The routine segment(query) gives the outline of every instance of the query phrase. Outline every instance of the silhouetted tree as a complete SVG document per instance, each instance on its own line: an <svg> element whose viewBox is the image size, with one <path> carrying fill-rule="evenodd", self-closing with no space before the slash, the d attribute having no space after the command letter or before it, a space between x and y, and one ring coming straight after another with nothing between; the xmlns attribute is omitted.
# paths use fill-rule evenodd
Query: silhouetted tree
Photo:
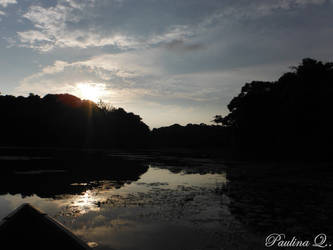
<svg viewBox="0 0 333 250"><path fill-rule="evenodd" d="M100 99L98 103L97 104L98 107L105 112L111 111L115 108L110 104L105 102Z"/></svg>
<svg viewBox="0 0 333 250"><path fill-rule="evenodd" d="M0 96L0 113L1 119L0 128L3 133L0 145L41 146L92 147L124 147L144 145L148 143L149 127L144 124L139 116L132 113L128 113L121 108L111 108L108 106L99 106L92 101L82 100L69 94L47 95L41 98L37 95L31 94L27 97Z"/></svg>
<svg viewBox="0 0 333 250"><path fill-rule="evenodd" d="M186 126L182 126L178 124L176 124L166 127L162 127L157 129L153 129L151 133L152 137L152 142L154 146L175 147L205 148L214 147L223 147L228 145L228 133L227 129L221 126L211 125L202 124L187 124Z"/></svg>
<svg viewBox="0 0 333 250"><path fill-rule="evenodd" d="M276 156L303 157L328 155L332 148L331 145L333 137L331 110L333 106L333 63L324 63L311 59L304 59L300 65L292 68L292 72L285 73L277 82L263 82L255 81L244 85L239 95L231 100L228 106L230 112L223 120L224 125L231 127L234 131L233 135L237 142L237 149L244 154L262 157L265 156Z"/></svg>
<svg viewBox="0 0 333 250"><path fill-rule="evenodd" d="M223 117L220 115L215 115L213 120L211 121L217 124L219 124L223 125L224 121L223 122Z"/></svg>

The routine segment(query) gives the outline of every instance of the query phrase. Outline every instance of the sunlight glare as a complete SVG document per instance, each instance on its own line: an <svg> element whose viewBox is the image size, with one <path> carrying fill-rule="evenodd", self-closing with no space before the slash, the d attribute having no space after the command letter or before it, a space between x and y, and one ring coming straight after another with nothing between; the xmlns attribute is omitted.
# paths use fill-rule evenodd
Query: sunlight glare
<svg viewBox="0 0 333 250"><path fill-rule="evenodd" d="M98 211L99 209L98 205L97 207L98 201L98 200L93 192L89 190L88 189L85 193L79 196L73 201L72 206L75 207L80 214L84 214L88 212L89 211Z"/></svg>
<svg viewBox="0 0 333 250"><path fill-rule="evenodd" d="M98 102L101 98L105 89L105 85L104 87L103 84L97 84L85 83L76 84L79 91L79 94L81 98L90 100L94 102Z"/></svg>

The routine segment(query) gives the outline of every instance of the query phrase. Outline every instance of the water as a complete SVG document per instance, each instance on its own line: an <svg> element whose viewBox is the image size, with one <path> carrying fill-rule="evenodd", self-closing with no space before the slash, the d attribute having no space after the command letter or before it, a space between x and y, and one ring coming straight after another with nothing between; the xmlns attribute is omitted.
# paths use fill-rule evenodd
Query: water
<svg viewBox="0 0 333 250"><path fill-rule="evenodd" d="M78 193L69 192L61 193L50 190L49 194L38 189L32 190L28 195L17 192L16 194L5 194L0 196L0 217L2 218L19 205L27 202L44 211L65 225L95 249L220 249L225 243L225 233L242 231L241 225L235 221L228 209L229 198L217 191L225 187L227 180L223 166L215 166L215 170L209 170L208 165L203 172L202 167L195 170L191 168L184 170L183 167L157 164L151 164L138 180L118 180L112 178L70 183L70 188L64 189L78 188ZM15 175L25 176L25 178L42 174L64 174L62 170L57 171L16 171Z"/></svg>
<svg viewBox="0 0 333 250"><path fill-rule="evenodd" d="M95 249L117 249L121 250L152 249L212 250L231 249L264 249L265 238L271 233L284 233L289 237L295 236L310 241L316 234L325 233L332 237L331 212L333 208L331 176L333 168L328 164L296 164L246 163L228 164L208 159L182 158L178 157L158 159L131 155L124 160L115 158L98 161L93 157L81 160L77 158L63 161L42 157L5 157L1 163L4 174L0 176L0 219L21 204L27 202L44 211L62 223ZM142 157L140 161L132 160ZM28 168L26 162L32 163Z"/></svg>

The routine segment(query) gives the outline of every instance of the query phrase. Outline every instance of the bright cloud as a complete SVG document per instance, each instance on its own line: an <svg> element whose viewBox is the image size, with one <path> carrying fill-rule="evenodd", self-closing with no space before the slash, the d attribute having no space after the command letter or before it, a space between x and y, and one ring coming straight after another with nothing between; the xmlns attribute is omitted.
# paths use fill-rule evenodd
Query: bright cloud
<svg viewBox="0 0 333 250"><path fill-rule="evenodd" d="M84 7L92 1L85 1L79 4L73 1L67 1L48 8L44 8L40 6L32 6L27 13L22 16L33 23L35 29L26 31L18 32L18 35L23 46L30 47L42 51L48 51L56 47L62 48L67 47L73 47L86 48L92 46L101 46L110 45L127 46L130 42L126 37L116 34L112 34L111 36L105 37L93 31L80 29L71 30L68 26L68 24L74 24L80 22L81 17L79 15Z"/></svg>
<svg viewBox="0 0 333 250"><path fill-rule="evenodd" d="M173 23L166 23L154 24L156 30L147 31L152 25L152 20L141 17L146 8L144 4L140 4L136 14L138 16L118 16L117 11L123 11L123 1L110 1L101 6L98 2L86 0L78 2L72 1L59 0L55 6L45 7L34 5L30 7L23 17L31 22L33 29L17 32L20 43L22 47L29 47L44 52L50 51L55 48L83 48L113 46L120 49L143 49L161 43L166 43L175 40L185 40L195 34L195 27L191 27L187 25L182 21L183 24ZM106 16L102 16L98 12L102 8L107 9L111 12ZM159 18L157 11L151 18Z"/></svg>
<svg viewBox="0 0 333 250"><path fill-rule="evenodd" d="M0 0L0 4L2 7L6 7L11 4L17 4L16 0Z"/></svg>

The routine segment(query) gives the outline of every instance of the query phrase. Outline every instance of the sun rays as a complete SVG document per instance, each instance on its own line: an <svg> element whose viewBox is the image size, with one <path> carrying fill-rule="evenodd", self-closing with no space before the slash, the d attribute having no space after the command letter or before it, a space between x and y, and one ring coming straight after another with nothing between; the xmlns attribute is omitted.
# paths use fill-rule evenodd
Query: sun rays
<svg viewBox="0 0 333 250"><path fill-rule="evenodd" d="M76 85L76 86L78 90L78 93L81 98L90 100L94 102L98 102L102 97L104 93L105 89L105 87L103 84L85 83L80 83Z"/></svg>

